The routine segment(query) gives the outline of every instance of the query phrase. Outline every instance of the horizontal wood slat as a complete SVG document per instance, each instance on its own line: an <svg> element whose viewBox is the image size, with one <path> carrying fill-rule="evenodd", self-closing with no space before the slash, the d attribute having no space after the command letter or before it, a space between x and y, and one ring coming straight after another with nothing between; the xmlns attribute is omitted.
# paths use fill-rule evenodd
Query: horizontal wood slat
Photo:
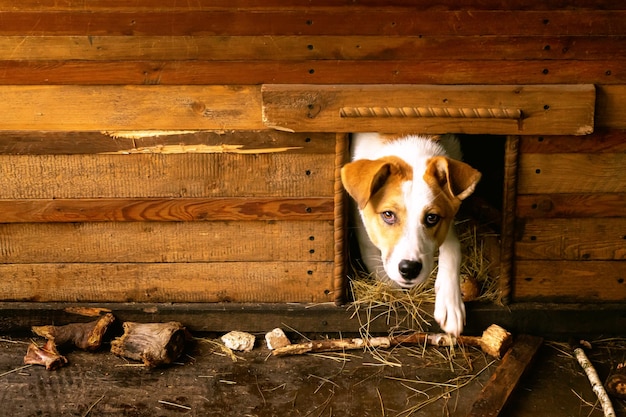
<svg viewBox="0 0 626 417"><path fill-rule="evenodd" d="M520 154L519 171L518 194L569 193L626 193L626 153L585 154L581 153L560 153L558 154Z"/></svg>
<svg viewBox="0 0 626 417"><path fill-rule="evenodd" d="M590 61L526 60L505 61L483 60L461 61L452 56L437 60L425 59L418 61L388 60L379 62L373 58L360 60L317 60L283 61L258 60L254 61L165 61L136 60L128 61L0 61L0 85L27 84L77 84L90 85L113 84L117 85L134 84L187 85L224 84L247 85L276 83L355 84L369 83L376 84L602 84L608 85L626 83L626 60L615 59Z"/></svg>
<svg viewBox="0 0 626 417"><path fill-rule="evenodd" d="M585 134L593 131L595 88L587 85L499 86L367 85L315 86L309 85L264 85L262 90L263 104L263 120L267 126L298 131L336 131L343 132L366 131L417 131L425 133L444 133L448 132L484 134Z"/></svg>
<svg viewBox="0 0 626 417"><path fill-rule="evenodd" d="M588 302L621 302L626 301L626 262L596 261L534 261L519 261L515 263L516 276L513 293L515 301L532 301L573 302L579 301Z"/></svg>
<svg viewBox="0 0 626 417"><path fill-rule="evenodd" d="M617 193L603 194L591 193L587 194L568 193L564 194L541 194L521 195L516 198L516 216L522 218L568 218L583 217L587 218L610 217L618 217L623 216L626 212L626 193Z"/></svg>
<svg viewBox="0 0 626 417"><path fill-rule="evenodd" d="M286 8L271 10L198 10L180 9L176 10L128 11L124 12L67 10L61 11L3 11L3 24L0 28L0 35L19 35L24 33L25 28L33 28L31 32L39 36L52 35L66 35L91 36L102 35L147 36L152 35L175 36L210 35L380 35L388 36L411 35L430 36L434 35L477 36L508 34L529 36L534 35L607 36L626 35L626 11L590 10L584 13L574 10L543 11L513 10L425 10L415 13L414 9L375 9L353 8L318 9L311 7L307 10L290 10Z"/></svg>
<svg viewBox="0 0 626 417"><path fill-rule="evenodd" d="M556 154L561 153L626 153L626 131L616 130L597 130L592 134L578 137L570 136L549 136L545 135L537 136L524 136L520 138L520 143L519 152L523 154L542 153Z"/></svg>
<svg viewBox="0 0 626 417"><path fill-rule="evenodd" d="M616 0L554 0L547 2L540 0L482 0L478 3L474 0L422 0L418 2L411 0L316 0L314 7L368 7L407 7L413 10L427 10L435 8L454 10L480 10L484 9L523 10L531 9L546 10L574 8L572 9L611 10L626 9L626 5ZM222 9L280 9L285 8L289 9L310 10L313 5L308 1L295 4L293 0L213 0L209 3L199 2L182 2L175 0L135 0L131 2L112 2L108 0L89 0L89 10L118 11L147 10L152 11L157 10L166 11L187 10L192 11ZM1 0L0 5L5 10L75 10L84 11L85 4L70 0L43 1L39 0L24 0L17 3L13 0Z"/></svg>
<svg viewBox="0 0 626 417"><path fill-rule="evenodd" d="M76 131L127 130L210 130L239 129L246 130L263 129L260 112L260 88L252 86L229 87L225 86L0 86L0 125L3 130L72 130Z"/></svg>
<svg viewBox="0 0 626 417"><path fill-rule="evenodd" d="M248 154L283 153L312 154L334 154L335 133L291 133L275 131L187 131L179 132L173 131L155 132L151 131L129 132L78 132L0 131L0 154L30 155L43 154L51 155L56 154L139 153L169 154L182 153Z"/></svg>
<svg viewBox="0 0 626 417"><path fill-rule="evenodd" d="M0 199L52 199L105 198L248 197L329 197L333 195L334 173L334 155L312 154L311 155L279 153L255 155L213 154L187 154L173 155L151 154L113 155L0 155Z"/></svg>
<svg viewBox="0 0 626 417"><path fill-rule="evenodd" d="M0 223L83 222L174 221L293 220L312 221L333 219L334 206L332 197L300 198L227 197L225 198L143 198L50 199L0 200Z"/></svg>
<svg viewBox="0 0 626 417"><path fill-rule="evenodd" d="M237 60L321 60L326 59L356 60L360 59L420 61L424 59L435 60L444 60L452 57L456 60L520 60L531 59L554 60L609 60L616 56L626 57L626 36L602 37L600 42L592 37L554 36L540 37L492 36L459 37L451 36L429 37L412 36L406 37L372 36L278 36L265 35L245 36L22 36L0 36L0 60L79 60L83 61L138 60L216 60L220 61Z"/></svg>
<svg viewBox="0 0 626 417"><path fill-rule="evenodd" d="M333 301L331 262L216 262L203 263L113 264L109 263L75 264L62 263L54 264L0 264L0 297L3 301L112 302L266 302L270 301L280 303L293 302L312 303Z"/></svg>
<svg viewBox="0 0 626 417"><path fill-rule="evenodd" d="M333 231L332 222L321 222L281 221L277 222L240 221L236 222L138 222L29 224L0 224L0 263L53 263L142 262L185 262L248 261L252 262L283 261L331 261L333 257Z"/></svg>
<svg viewBox="0 0 626 417"><path fill-rule="evenodd" d="M519 225L519 237L515 244L515 256L520 259L611 260L626 260L626 217L618 218L578 218L556 219L527 219Z"/></svg>

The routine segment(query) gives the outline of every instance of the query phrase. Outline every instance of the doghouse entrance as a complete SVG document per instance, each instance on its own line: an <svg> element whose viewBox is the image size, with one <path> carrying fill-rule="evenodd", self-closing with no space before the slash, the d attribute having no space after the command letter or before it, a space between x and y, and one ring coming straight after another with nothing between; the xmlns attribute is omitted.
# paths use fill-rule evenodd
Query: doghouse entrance
<svg viewBox="0 0 626 417"><path fill-rule="evenodd" d="M469 202L464 202L464 211L479 225L487 225L496 242L485 246L493 259L490 273L498 275L498 300L507 301L512 274L514 213L519 137L523 135L583 135L593 132L595 97L595 87L590 85L477 86L389 85L349 85L327 86L295 85L264 85L262 89L263 109L263 120L266 126L289 131L357 132L374 131L388 133L461 134L465 160L484 173L478 191ZM345 251L345 233L336 235L336 251ZM336 222L340 230L344 221L341 209L336 209ZM338 147L338 159L345 162L348 157L346 150ZM346 262L341 276L335 279L340 283L348 270L350 262Z"/></svg>

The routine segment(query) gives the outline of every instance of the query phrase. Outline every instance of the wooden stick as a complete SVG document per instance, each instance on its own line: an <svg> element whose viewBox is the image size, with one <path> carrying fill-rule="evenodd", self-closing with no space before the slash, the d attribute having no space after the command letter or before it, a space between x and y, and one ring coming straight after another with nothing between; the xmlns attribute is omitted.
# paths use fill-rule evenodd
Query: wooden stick
<svg viewBox="0 0 626 417"><path fill-rule="evenodd" d="M436 334L416 332L411 334L392 337L383 337L340 339L329 339L289 345L272 351L273 356L284 356L301 354L313 352L324 352L361 349L365 347L387 348L401 344L409 345L424 344L436 346L450 346L456 344L479 346L487 354L500 358L510 346L512 341L511 334L499 326L494 324L484 331L482 337L466 336L460 336L456 338L445 334Z"/></svg>
<svg viewBox="0 0 626 417"><path fill-rule="evenodd" d="M573 349L575 357L585 372L592 386L592 389L598 398L602 407L605 417L615 417L615 413L610 399L602 384L596 371L592 364L587 357L581 345L582 340L580 344L573 345Z"/></svg>

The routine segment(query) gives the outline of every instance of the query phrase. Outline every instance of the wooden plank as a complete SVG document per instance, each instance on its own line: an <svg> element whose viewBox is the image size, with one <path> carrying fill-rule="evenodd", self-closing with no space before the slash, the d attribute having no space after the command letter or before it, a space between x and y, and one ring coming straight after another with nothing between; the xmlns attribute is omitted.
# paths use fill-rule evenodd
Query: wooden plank
<svg viewBox="0 0 626 417"><path fill-rule="evenodd" d="M548 136L544 135L538 136L525 136L520 139L520 153L608 153L626 153L626 132L619 130L597 130L593 133L585 136L574 136L564 135Z"/></svg>
<svg viewBox="0 0 626 417"><path fill-rule="evenodd" d="M609 86L603 86L598 89L597 110L597 124L599 125L617 129L626 129L626 85L617 85Z"/></svg>
<svg viewBox="0 0 626 417"><path fill-rule="evenodd" d="M600 37L601 41L592 37L564 36L535 37L519 36L476 36L468 37L446 36L433 37L413 36L398 37L378 36L275 36L268 35L236 36L43 36L22 35L0 37L0 60L70 60L74 59L98 61L123 60L259 60L305 60L340 59L355 60L362 59L419 61L423 59L440 60L452 58L459 60L515 60L534 59L557 60L608 60L616 56L626 56L626 36Z"/></svg>
<svg viewBox="0 0 626 417"><path fill-rule="evenodd" d="M253 86L230 87L226 86L0 86L0 96L4 98L0 103L0 124L3 130L80 130L88 131L115 130L165 130L236 129L251 130L264 128L261 121L260 88Z"/></svg>
<svg viewBox="0 0 626 417"><path fill-rule="evenodd" d="M456 36L514 35L533 36L559 35L582 36L607 36L626 35L623 23L626 19L626 11L584 10L555 10L551 11L519 10L425 10L389 8L385 9L345 8L322 9L311 7L307 9L297 9L291 8L255 10L243 9L193 10L185 9L174 10L128 11L123 14L110 11L75 10L55 11L46 10L32 11L3 11L3 24L0 28L0 35L19 35L27 32L41 36L54 35L100 36L105 35L139 36L246 35L351 35L418 36L448 35L452 33Z"/></svg>
<svg viewBox="0 0 626 417"><path fill-rule="evenodd" d="M256 197L329 197L333 195L334 173L334 155L314 154L306 155L281 153L244 155L228 154L181 154L173 155L151 154L111 155L0 155L0 199L57 199L96 198L147 198Z"/></svg>
<svg viewBox="0 0 626 417"><path fill-rule="evenodd" d="M208 262L243 261L247 262L280 261L331 261L334 255L332 222L270 221L237 221L233 222L118 222L74 223L0 224L0 263L24 263L139 262Z"/></svg>
<svg viewBox="0 0 626 417"><path fill-rule="evenodd" d="M130 84L151 85L194 85L217 84L249 85L274 83L352 84L605 84L626 84L626 61L617 57L607 60L584 61L534 60L529 59L506 61L484 60L464 61L448 56L439 60L424 59L419 61L394 60L378 61L371 58L358 60L311 60L289 61L266 60L246 61L166 61L135 60L129 61L12 61L0 60L0 84L66 84L99 85L107 84L122 85Z"/></svg>
<svg viewBox="0 0 626 417"><path fill-rule="evenodd" d="M542 261L538 260L524 261L520 260L515 263L516 275L513 298L514 302L530 301L573 302L626 302L626 262L604 261Z"/></svg>
<svg viewBox="0 0 626 417"><path fill-rule="evenodd" d="M623 3L613 0L554 0L548 3L540 0L481 0L479 4L474 0L429 0L416 2L415 0L360 0L355 4L355 0L319 0L315 2L315 7L377 7L408 7L414 10L426 10L436 8L455 10L495 9L500 10L526 10L530 9L547 10L572 8L581 9L621 10L626 8ZM184 3L174 0L135 0L129 3L112 3L107 0L90 0L89 5L89 11L116 11L159 10L168 11L185 10L198 11L202 10L244 8L248 9L287 8L310 9L312 5L308 1L294 4L294 0L214 0L207 4L202 2L190 3ZM48 1L34 0L23 0L18 4L11 0L1 0L0 5L4 10L84 10L84 4L69 0Z"/></svg>
<svg viewBox="0 0 626 417"><path fill-rule="evenodd" d="M65 154L128 153L228 153L238 154L267 153L334 154L335 135L330 133L291 133L268 130L270 131L235 131L219 132L207 131L123 132L108 133L100 132L52 132L30 131L0 131L0 154L19 154L23 155L46 154ZM155 136L144 136L151 133Z"/></svg>
<svg viewBox="0 0 626 417"><path fill-rule="evenodd" d="M500 363L491 376L489 380L483 388L479 396L472 405L467 417L497 417L504 408L514 390L522 377L532 364L543 342L543 338L539 337L522 334L515 339L515 343L505 355Z"/></svg>
<svg viewBox="0 0 626 417"><path fill-rule="evenodd" d="M617 217L615 218L579 218L557 219L526 219L519 228L519 237L515 244L515 255L517 259L556 259L579 260L626 260L626 217Z"/></svg>
<svg viewBox="0 0 626 417"><path fill-rule="evenodd" d="M0 200L0 223L82 222L173 221L292 220L314 221L319 220L333 220L334 205L332 197L304 198L225 197L225 198L108 198L84 199L44 199Z"/></svg>
<svg viewBox="0 0 626 417"><path fill-rule="evenodd" d="M621 193L626 192L626 153L609 153L595 154L573 153L560 153L558 154L521 154L518 174L519 178L518 189L518 194L584 193Z"/></svg>
<svg viewBox="0 0 626 417"><path fill-rule="evenodd" d="M0 282L0 300L11 300L53 302L164 302L168 303L191 302L271 302L287 303L292 302L312 303L332 301L332 262L298 262L241 262L129 264L125 263L110 263L0 264L0 276L5 277Z"/></svg>
<svg viewBox="0 0 626 417"><path fill-rule="evenodd" d="M596 194L566 193L568 194L539 194L521 195L517 196L516 211L517 218L559 218L590 217L594 218L611 217L618 217L623 216L626 211L626 193Z"/></svg>
<svg viewBox="0 0 626 417"><path fill-rule="evenodd" d="M593 131L593 117L595 102L595 87L584 85L576 86L554 85L530 86L480 86L474 85L456 86L410 85L348 85L326 86L296 85L264 85L262 89L263 101L263 120L267 126L298 131L336 131L343 132L366 131L417 131L427 133L439 133L454 132L460 133L525 134L585 134Z"/></svg>

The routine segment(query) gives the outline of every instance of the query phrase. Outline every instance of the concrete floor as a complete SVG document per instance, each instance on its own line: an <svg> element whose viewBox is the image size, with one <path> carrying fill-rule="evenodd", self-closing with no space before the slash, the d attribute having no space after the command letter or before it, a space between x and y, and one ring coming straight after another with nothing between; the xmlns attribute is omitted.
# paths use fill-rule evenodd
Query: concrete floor
<svg viewBox="0 0 626 417"><path fill-rule="evenodd" d="M96 353L75 351L67 352L68 366L55 371L48 371L38 365L20 369L29 338L0 337L0 415L16 416L349 416L464 416L499 362L474 348L456 349L452 358L448 348L398 348L392 351L382 350L374 352L352 351L345 354L308 355L278 358L272 356L261 344L251 352L229 355L220 348L213 337L197 338L178 363L164 368L148 369L113 355L105 349ZM560 344L545 343L534 364L515 391L509 405L501 414L514 417L561 416L603 416L598 406L594 407L595 397L581 369ZM597 343L589 355L604 378L611 366L626 357L626 340ZM622 401L613 401L618 416L626 416L626 404Z"/></svg>

